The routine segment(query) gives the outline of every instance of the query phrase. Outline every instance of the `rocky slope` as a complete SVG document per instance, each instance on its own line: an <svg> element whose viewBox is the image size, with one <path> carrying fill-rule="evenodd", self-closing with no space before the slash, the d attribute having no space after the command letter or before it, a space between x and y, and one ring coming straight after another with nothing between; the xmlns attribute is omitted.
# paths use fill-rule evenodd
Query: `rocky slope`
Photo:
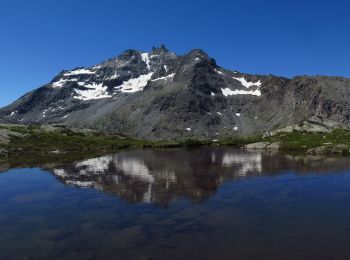
<svg viewBox="0 0 350 260"><path fill-rule="evenodd" d="M116 57L91 67L62 71L49 83L27 94L8 106L0 109L0 123L25 124L59 124L81 128L90 128L110 133L155 140L185 138L191 137L216 139L226 136L246 136L267 133L298 124L309 125L313 129L323 128L349 127L350 111L350 80L342 77L326 77L322 76L312 77L304 76L291 79L269 75L253 75L227 70L221 67L202 50L196 49L185 55L179 56L162 46L147 53L129 49Z"/></svg>

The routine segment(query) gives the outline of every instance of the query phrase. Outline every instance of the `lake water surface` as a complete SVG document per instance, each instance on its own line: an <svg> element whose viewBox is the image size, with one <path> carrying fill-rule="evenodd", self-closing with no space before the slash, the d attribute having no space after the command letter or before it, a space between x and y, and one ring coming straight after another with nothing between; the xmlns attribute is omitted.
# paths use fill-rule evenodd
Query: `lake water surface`
<svg viewBox="0 0 350 260"><path fill-rule="evenodd" d="M56 163L46 164L37 168L3 169L0 178L0 259L294 259L350 259L350 159L346 157L328 158L240 151L232 148L200 148L196 149L162 149L126 150L115 154L63 164Z"/></svg>

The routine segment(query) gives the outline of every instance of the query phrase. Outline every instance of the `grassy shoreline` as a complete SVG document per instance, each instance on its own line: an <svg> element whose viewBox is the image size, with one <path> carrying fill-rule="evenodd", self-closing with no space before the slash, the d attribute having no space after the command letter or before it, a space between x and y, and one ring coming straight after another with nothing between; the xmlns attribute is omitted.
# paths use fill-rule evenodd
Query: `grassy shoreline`
<svg viewBox="0 0 350 260"><path fill-rule="evenodd" d="M264 142L267 144L278 143L278 150L283 151L303 153L312 153L335 154L349 155L350 141L350 131L343 129L336 129L328 133L315 133L295 131L287 133L280 133L267 137L259 136L243 138L244 137L229 137L216 140L204 140L190 139L171 141L152 141L132 139L120 136L112 136L89 130L73 129L63 127L37 126L0 125L0 130L6 131L8 135L8 142L0 142L0 148L3 152L2 157L22 160L27 157L59 157L68 154L79 156L79 154L87 154L92 155L116 151L127 148L160 148L201 146L206 145L243 147L248 144L260 142Z"/></svg>

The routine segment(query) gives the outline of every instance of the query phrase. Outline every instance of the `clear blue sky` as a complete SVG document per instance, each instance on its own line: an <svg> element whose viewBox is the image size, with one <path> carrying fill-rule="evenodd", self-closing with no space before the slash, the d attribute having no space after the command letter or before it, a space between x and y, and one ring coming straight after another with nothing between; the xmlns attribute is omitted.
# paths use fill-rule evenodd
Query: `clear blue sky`
<svg viewBox="0 0 350 260"><path fill-rule="evenodd" d="M143 50L148 50L163 43L170 49L181 55L193 48L202 48L223 67L250 73L270 73L289 77L301 74L313 75L317 74L336 75L350 77L350 2L336 0L328 1L302 0L232 0L192 1L174 0L170 1L162 0L109 0L0 0L0 106L4 106L23 94L48 82L61 70L82 66L92 65L114 56L126 49L133 48Z"/></svg>

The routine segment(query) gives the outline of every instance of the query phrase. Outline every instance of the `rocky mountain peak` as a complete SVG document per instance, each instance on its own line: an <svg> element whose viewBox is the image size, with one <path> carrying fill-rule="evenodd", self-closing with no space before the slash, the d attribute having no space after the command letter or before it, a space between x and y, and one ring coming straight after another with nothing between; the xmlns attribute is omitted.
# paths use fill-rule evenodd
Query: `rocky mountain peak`
<svg viewBox="0 0 350 260"><path fill-rule="evenodd" d="M77 127L91 128L111 133L116 133L133 137L151 139L198 138L216 138L228 136L242 136L260 134L317 117L326 122L335 122L344 127L350 127L350 80L338 77L297 77L291 80L282 77L245 74L219 67L207 53L200 49L194 49L184 55L178 56L162 45L148 52L128 49L116 57L90 67L79 67L61 72L49 83L25 95L15 102L0 110L0 123L34 124L60 124Z"/></svg>

